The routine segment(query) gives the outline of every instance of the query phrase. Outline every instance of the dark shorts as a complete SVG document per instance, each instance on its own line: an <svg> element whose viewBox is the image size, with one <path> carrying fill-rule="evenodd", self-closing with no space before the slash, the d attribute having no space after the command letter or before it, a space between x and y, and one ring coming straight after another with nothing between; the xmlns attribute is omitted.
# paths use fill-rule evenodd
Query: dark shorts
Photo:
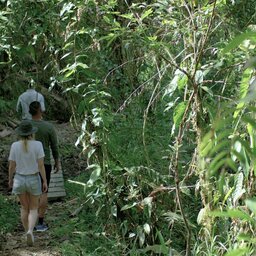
<svg viewBox="0 0 256 256"><path fill-rule="evenodd" d="M45 168L46 175L47 185L49 189L49 187L51 177L51 173L52 167L53 166L45 164L44 166ZM42 185L43 183L43 181L41 176L40 174ZM46 194L48 191L47 189L47 191Z"/></svg>

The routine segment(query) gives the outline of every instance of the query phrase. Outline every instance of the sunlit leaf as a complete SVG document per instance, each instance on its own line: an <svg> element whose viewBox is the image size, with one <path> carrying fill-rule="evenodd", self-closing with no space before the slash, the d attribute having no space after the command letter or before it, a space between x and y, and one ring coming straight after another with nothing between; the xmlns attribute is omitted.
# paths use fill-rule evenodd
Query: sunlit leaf
<svg viewBox="0 0 256 256"><path fill-rule="evenodd" d="M111 212L114 217L117 217L117 206L115 205L114 204L111 208Z"/></svg>
<svg viewBox="0 0 256 256"><path fill-rule="evenodd" d="M245 189L243 189L243 184L244 176L242 172L241 172L236 176L235 185L235 189L233 193L233 204L237 204L236 203L241 197L245 192Z"/></svg>
<svg viewBox="0 0 256 256"><path fill-rule="evenodd" d="M145 223L143 226L144 232L147 234L149 234L151 229L148 223Z"/></svg>
<svg viewBox="0 0 256 256"><path fill-rule="evenodd" d="M153 13L153 10L151 9L146 10L143 14L142 13L141 20L142 20L149 16L149 15Z"/></svg>
<svg viewBox="0 0 256 256"><path fill-rule="evenodd" d="M73 3L69 2L70 3L64 3L63 7L60 12L60 17L62 17L66 12L70 12L75 5Z"/></svg>
<svg viewBox="0 0 256 256"><path fill-rule="evenodd" d="M131 203L133 204L128 204L122 207L121 210L122 211L124 211L128 209L132 208L136 205L138 204L135 202Z"/></svg>

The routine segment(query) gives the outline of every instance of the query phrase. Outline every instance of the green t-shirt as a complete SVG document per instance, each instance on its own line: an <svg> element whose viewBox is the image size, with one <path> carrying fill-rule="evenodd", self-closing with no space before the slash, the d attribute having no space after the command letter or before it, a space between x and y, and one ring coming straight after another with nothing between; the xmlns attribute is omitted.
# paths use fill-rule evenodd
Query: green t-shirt
<svg viewBox="0 0 256 256"><path fill-rule="evenodd" d="M58 145L58 141L56 132L53 125L50 123L46 121L42 120L31 120L33 126L37 127L39 129L38 130L35 135L35 139L42 142L44 150L45 156L44 163L48 165L49 164L51 164L51 150L54 159L59 159Z"/></svg>

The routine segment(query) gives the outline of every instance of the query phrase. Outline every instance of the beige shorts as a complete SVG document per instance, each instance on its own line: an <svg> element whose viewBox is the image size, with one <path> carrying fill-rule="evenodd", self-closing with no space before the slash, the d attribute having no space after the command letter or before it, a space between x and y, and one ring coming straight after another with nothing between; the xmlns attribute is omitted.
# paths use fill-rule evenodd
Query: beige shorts
<svg viewBox="0 0 256 256"><path fill-rule="evenodd" d="M42 193L42 187L40 177L38 173L37 174L29 175L21 175L17 173L16 173L14 177L12 193L17 195L26 193L27 192L33 195L41 195Z"/></svg>

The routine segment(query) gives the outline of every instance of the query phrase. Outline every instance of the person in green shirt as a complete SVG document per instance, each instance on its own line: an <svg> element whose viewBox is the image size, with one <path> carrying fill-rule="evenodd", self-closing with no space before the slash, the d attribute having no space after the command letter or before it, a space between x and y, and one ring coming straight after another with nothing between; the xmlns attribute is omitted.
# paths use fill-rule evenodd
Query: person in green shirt
<svg viewBox="0 0 256 256"><path fill-rule="evenodd" d="M29 111L32 116L32 120L31 121L32 125L38 129L35 135L35 139L42 142L45 154L44 163L46 174L47 184L49 188L50 181L52 168L51 163L51 152L54 160L54 166L55 172L58 172L60 168L59 156L57 135L54 127L52 124L42 119L42 111L40 102L34 100L29 106ZM38 225L35 227L36 231L46 231L49 227L44 223L44 219L48 204L47 195L48 189L47 192L43 193L40 198L38 213Z"/></svg>

